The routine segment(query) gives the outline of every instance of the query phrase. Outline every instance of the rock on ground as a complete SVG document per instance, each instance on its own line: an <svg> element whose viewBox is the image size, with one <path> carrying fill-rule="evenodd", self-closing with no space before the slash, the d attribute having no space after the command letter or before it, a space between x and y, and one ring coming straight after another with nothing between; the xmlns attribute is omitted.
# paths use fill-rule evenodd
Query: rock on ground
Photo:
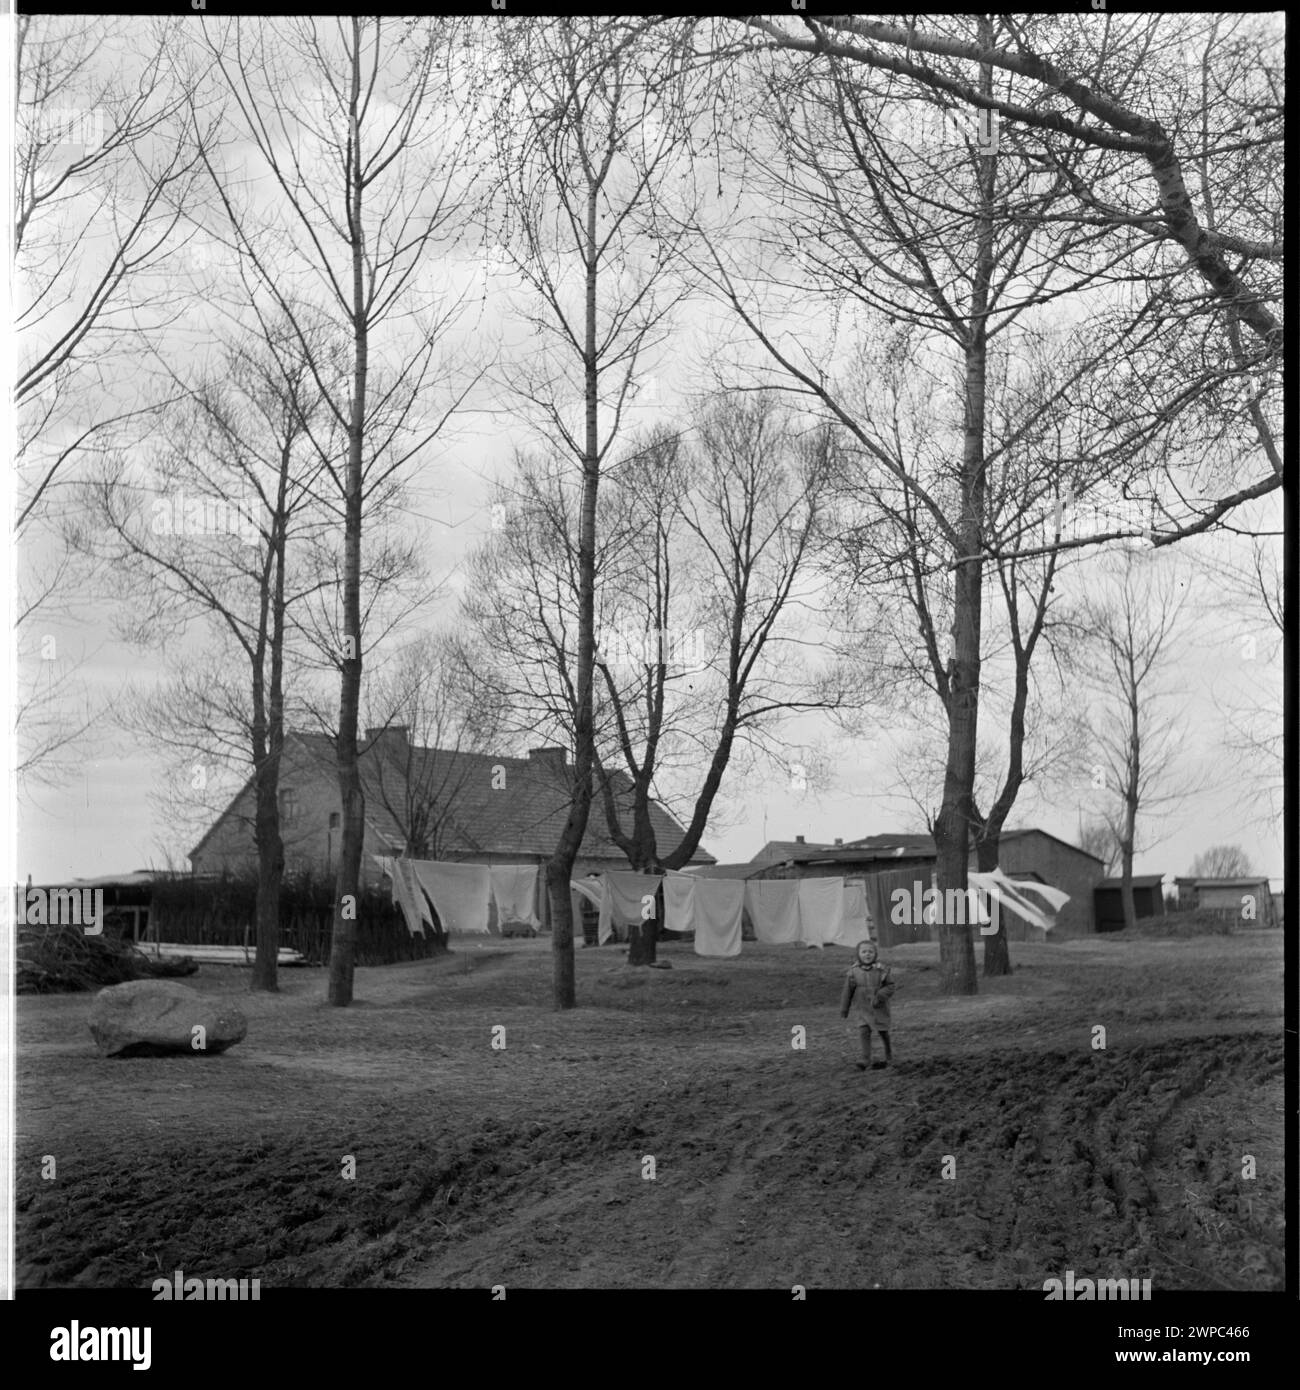
<svg viewBox="0 0 1300 1390"><path fill-rule="evenodd" d="M169 980L137 980L102 989L95 997L88 1026L101 1053L106 1056L131 1057L153 1057L179 1054L198 1055L222 1052L245 1038L248 1024L243 1013L230 1001L206 997L191 988Z"/></svg>

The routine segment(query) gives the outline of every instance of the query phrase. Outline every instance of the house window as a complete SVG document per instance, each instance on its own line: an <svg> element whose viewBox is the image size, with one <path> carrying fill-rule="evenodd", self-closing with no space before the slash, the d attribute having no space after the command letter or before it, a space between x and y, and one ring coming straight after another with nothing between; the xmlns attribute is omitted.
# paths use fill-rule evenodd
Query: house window
<svg viewBox="0 0 1300 1390"><path fill-rule="evenodd" d="M339 828L341 820L341 813L335 812L329 814L329 829Z"/></svg>
<svg viewBox="0 0 1300 1390"><path fill-rule="evenodd" d="M298 796L296 790L287 788L280 791L280 815L282 823L287 824L293 823L297 820L299 809Z"/></svg>

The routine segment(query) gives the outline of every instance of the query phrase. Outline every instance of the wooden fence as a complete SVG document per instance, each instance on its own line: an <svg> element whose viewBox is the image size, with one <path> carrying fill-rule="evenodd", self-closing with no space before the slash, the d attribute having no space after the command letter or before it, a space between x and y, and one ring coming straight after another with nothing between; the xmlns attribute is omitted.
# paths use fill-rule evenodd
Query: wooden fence
<svg viewBox="0 0 1300 1390"><path fill-rule="evenodd" d="M255 946L256 937L255 912L256 884L232 878L208 882L180 878L158 881L154 886L148 933L149 940L189 945ZM427 929L424 937L412 936L399 909L382 892L371 888L358 894L355 955L356 965L375 965L427 958L446 950L446 937ZM281 895L280 946L298 951L308 963L324 965L328 961L333 918L332 889L316 884L287 883Z"/></svg>

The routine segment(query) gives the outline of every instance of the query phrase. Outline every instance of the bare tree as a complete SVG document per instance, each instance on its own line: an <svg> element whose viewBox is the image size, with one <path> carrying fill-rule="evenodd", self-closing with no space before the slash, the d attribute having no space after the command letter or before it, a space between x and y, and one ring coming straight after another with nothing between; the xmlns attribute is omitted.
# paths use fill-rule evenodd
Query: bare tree
<svg viewBox="0 0 1300 1390"><path fill-rule="evenodd" d="M280 888L285 867L277 788L285 732L286 674L293 611L323 584L311 562L311 535L328 523L315 501L322 464L308 432L325 429L325 405L288 321L281 319L269 342L228 341L220 367L162 410L150 455L157 462L147 489L131 459L121 459L83 490L95 524L86 530L87 542L115 579L129 634L135 641L167 642L184 633L194 618L204 619L208 651L162 689L126 706L125 717L152 742L167 746L195 771L188 784L192 800L212 813L208 791L218 792L217 769L251 770L255 804L253 835L258 865L254 990L277 990Z"/></svg>
<svg viewBox="0 0 1300 1390"><path fill-rule="evenodd" d="M1125 928L1136 923L1132 884L1134 855L1159 843L1168 831L1171 812L1200 786L1204 778L1189 769L1180 714L1167 670L1179 633L1180 618L1190 591L1171 567L1129 549L1107 563L1110 584L1093 587L1070 621L1081 642L1079 661L1094 695L1088 710L1092 786L1100 793L1101 812L1118 849ZM1152 830L1153 814L1164 823L1164 830Z"/></svg>
<svg viewBox="0 0 1300 1390"><path fill-rule="evenodd" d="M839 710L865 699L864 664L850 670L821 651L814 557L824 542L824 490L833 438L826 426L810 429L770 396L709 398L689 436L662 425L637 438L615 463L598 512L596 690L593 698L596 789L609 835L637 871L656 872L686 866L698 850L737 747L770 761L782 760L781 729L790 716L814 710ZM539 727L568 728L572 690L561 679L577 598L572 514L560 489L544 490L544 473L522 471L513 489L538 497L526 521L508 524L474 562L468 609L484 655L509 650L509 660L496 662L512 707ZM653 963L657 927L652 920L633 929L629 964ZM685 833L663 844L651 811L657 802L677 812Z"/></svg>
<svg viewBox="0 0 1300 1390"><path fill-rule="evenodd" d="M502 717L481 682L471 689L453 633L421 636L401 649L387 667L372 676L367 686L368 726L381 729L379 747L371 746L379 799L404 834L406 856L437 859L457 835L456 801L478 769L472 755L495 751ZM389 727L402 729L407 737L395 748L382 740Z"/></svg>
<svg viewBox="0 0 1300 1390"><path fill-rule="evenodd" d="M364 797L358 769L358 727L364 640L362 538L368 499L407 468L435 438L465 394L438 356L463 306L463 295L422 277L433 254L449 245L461 223L468 123L450 96L462 74L454 70L454 23L434 23L424 32L376 17L345 20L204 24L202 32L218 84L264 169L273 207L250 212L245 184L213 158L204 159L222 219L213 234L238 255L253 317L261 321L267 304L287 316L335 426L347 434L346 458L341 468L328 433L312 437L342 526L342 559L339 645L334 655L341 689L335 739L343 811L328 993L329 1003L344 1007L352 1001L356 908L364 826ZM341 360L332 335L324 352L286 289L295 282L316 287L317 309L347 344Z"/></svg>
<svg viewBox="0 0 1300 1390"><path fill-rule="evenodd" d="M1089 822L1081 827L1079 838L1080 847L1103 861L1107 875L1113 874L1120 861L1120 847L1110 823L1103 818Z"/></svg>
<svg viewBox="0 0 1300 1390"><path fill-rule="evenodd" d="M562 20L514 23L499 32L494 81L502 94L494 124L497 191L488 232L523 286L516 308L534 336L535 352L512 362L508 389L523 403L546 444L549 465L577 473L573 587L576 597L573 634L555 678L566 690L565 723L574 749L567 820L546 871L551 907L555 1008L575 1005L572 913L569 884L591 811L596 763L594 713L597 510L602 474L641 378L651 369L673 310L685 293L676 256L679 234L657 218L657 203L683 152L683 140L660 96L660 80L676 55L625 43L620 26L607 20Z"/></svg>
<svg viewBox="0 0 1300 1390"><path fill-rule="evenodd" d="M1220 878L1232 878L1248 876L1254 872L1253 864L1248 854L1239 845L1216 845L1196 856L1189 870L1189 875L1193 877Z"/></svg>
<svg viewBox="0 0 1300 1390"><path fill-rule="evenodd" d="M200 124L188 132L182 117L191 80L179 62L179 22L22 14L14 18L15 66L13 240L17 372L13 397L17 425L15 539L22 548L16 617L19 692L15 707L20 782L63 781L86 734L111 714L111 702L92 695L81 674L82 662L61 652L56 627L74 620L83 607L72 595L90 579L76 544L76 515L64 486L75 466L99 459L135 432L153 404L141 383L141 348L148 334L162 331L177 313L181 293L164 274L182 209L192 199L199 144L210 137Z"/></svg>

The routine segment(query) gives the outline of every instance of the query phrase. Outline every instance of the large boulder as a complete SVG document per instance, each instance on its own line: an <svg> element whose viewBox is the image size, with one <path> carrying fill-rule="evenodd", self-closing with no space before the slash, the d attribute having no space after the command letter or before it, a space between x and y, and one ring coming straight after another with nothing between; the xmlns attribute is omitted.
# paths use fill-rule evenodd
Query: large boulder
<svg viewBox="0 0 1300 1390"><path fill-rule="evenodd" d="M95 997L88 1026L102 1055L126 1057L154 1057L180 1054L193 1056L222 1052L245 1038L248 1024L243 1013L228 1000L210 998L189 987L170 980L137 980L102 989Z"/></svg>

